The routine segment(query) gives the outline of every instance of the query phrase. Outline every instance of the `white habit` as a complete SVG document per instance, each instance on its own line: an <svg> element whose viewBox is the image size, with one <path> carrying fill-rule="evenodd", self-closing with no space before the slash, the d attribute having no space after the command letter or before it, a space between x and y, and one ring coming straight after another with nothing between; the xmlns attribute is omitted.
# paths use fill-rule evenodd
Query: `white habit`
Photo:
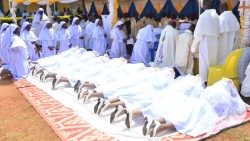
<svg viewBox="0 0 250 141"><path fill-rule="evenodd" d="M231 52L238 48L240 44L239 42L240 40L240 26L238 21L234 14L233 15L232 11L225 11L219 16L220 28L220 33L218 51L218 64L223 64L226 58L229 54Z"/></svg>
<svg viewBox="0 0 250 141"><path fill-rule="evenodd" d="M59 49L59 53L60 53L69 49L70 45L70 34L68 30L69 29L66 29L62 28L63 24L66 24L66 22L62 21L59 26L59 29L57 33L57 41L58 41L60 45Z"/></svg>
<svg viewBox="0 0 250 141"><path fill-rule="evenodd" d="M32 23L32 27L35 28L35 35L38 37L42 29L43 25L45 21L49 21L48 17L44 14L44 10L41 8L39 8L34 16L33 22ZM41 11L43 12L43 15L42 16L38 13Z"/></svg>
<svg viewBox="0 0 250 141"><path fill-rule="evenodd" d="M98 26L97 24L99 21L99 20L98 18L95 22L96 26L93 33L92 37L93 41L93 51L96 51L97 52L99 56L103 56L106 52L107 44L107 40L105 36L105 32L103 27Z"/></svg>
<svg viewBox="0 0 250 141"><path fill-rule="evenodd" d="M85 48L88 49L93 49L93 41L92 37L95 27L95 23L91 22L89 22L86 27L85 34Z"/></svg>
<svg viewBox="0 0 250 141"><path fill-rule="evenodd" d="M75 24L76 20L79 20L79 18L75 17L72 22L71 26L68 28L71 38L71 43L73 47L78 46L78 47L83 48L84 46L84 40L79 38L82 36L83 36L83 34L82 27L79 25L77 25Z"/></svg>

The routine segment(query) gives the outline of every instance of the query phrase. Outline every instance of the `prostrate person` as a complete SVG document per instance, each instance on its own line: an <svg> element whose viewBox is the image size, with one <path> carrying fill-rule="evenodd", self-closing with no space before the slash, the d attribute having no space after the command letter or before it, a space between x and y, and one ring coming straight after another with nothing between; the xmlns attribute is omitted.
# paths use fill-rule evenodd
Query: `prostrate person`
<svg viewBox="0 0 250 141"><path fill-rule="evenodd" d="M17 25L13 24L12 23L8 29L7 37L8 35L9 39L8 41L9 41L11 45L10 47L11 69L10 69L14 79L18 80L18 79L27 77L27 76L29 72L28 65L28 60L27 62L28 56L27 47L24 41L19 37L20 33L20 29Z"/></svg>
<svg viewBox="0 0 250 141"><path fill-rule="evenodd" d="M170 67L174 66L175 57L176 43L177 38L178 34L178 31L174 28L176 28L176 22L172 20L169 20L168 24L163 30L161 34L159 45L157 51L154 62L156 66L163 67Z"/></svg>
<svg viewBox="0 0 250 141"><path fill-rule="evenodd" d="M153 45L155 38L153 31L154 28L153 25L147 25L146 27L142 28L139 32L137 36L137 40L134 46L133 52L131 57L131 61L133 64L138 63L142 63L147 66L150 61L149 49L153 47Z"/></svg>
<svg viewBox="0 0 250 141"><path fill-rule="evenodd" d="M35 28L35 35L38 37L43 27L45 21L49 21L49 20L46 14L45 14L43 9L41 8L40 8L36 11L36 15L35 13L34 18L32 23L32 27Z"/></svg>
<svg viewBox="0 0 250 141"><path fill-rule="evenodd" d="M52 25L51 23L46 21L44 24L43 28L39 35L38 39L40 42L42 46L42 52L44 56L44 57L48 57L56 54L56 49L55 51L56 43L57 43L56 38L57 38L56 35L55 31L52 29Z"/></svg>
<svg viewBox="0 0 250 141"><path fill-rule="evenodd" d="M219 17L220 27L220 33L218 51L218 64L223 64L226 58L229 54L231 52L239 48L240 36L240 26L238 21L234 14L233 15L232 11L228 11L228 7L227 3L224 2L220 4L220 13L221 13Z"/></svg>
<svg viewBox="0 0 250 141"><path fill-rule="evenodd" d="M179 35L177 39L175 55L175 65L174 65L178 70L179 71L186 74L193 74L193 68L194 64L193 55L191 51L191 48L194 37L193 38L193 33L195 29L195 25L192 24L187 31L186 29L185 32Z"/></svg>
<svg viewBox="0 0 250 141"><path fill-rule="evenodd" d="M68 29L71 37L71 41L70 42L74 47L77 46L81 48L85 47L84 46L84 36L83 36L84 34L80 25L79 26L80 22L79 18L75 17L74 17L70 27Z"/></svg>
<svg viewBox="0 0 250 141"><path fill-rule="evenodd" d="M196 26L194 33L194 39L192 47L192 52L196 52L193 50L199 50L199 74L202 79L202 82L205 87L207 84L208 70L210 66L215 65L217 64L217 60L218 42L219 33L220 29L219 24L219 17L215 9L211 9L212 5L212 1L210 0L204 0L202 4L202 5L205 10L202 14L201 14Z"/></svg>
<svg viewBox="0 0 250 141"><path fill-rule="evenodd" d="M8 67L10 63L9 52L9 48L6 47L7 40L5 38L7 37L5 36L7 32L6 32L9 26L9 24L8 23L4 23L1 25L0 34L0 57L2 64L2 66L3 64L6 69L10 68Z"/></svg>
<svg viewBox="0 0 250 141"><path fill-rule="evenodd" d="M93 49L93 41L92 37L95 27L95 15L89 15L89 21L87 25L86 24L85 37L85 49Z"/></svg>
<svg viewBox="0 0 250 141"><path fill-rule="evenodd" d="M66 22L62 21L63 22L60 22L59 28L57 32L57 40L59 43L59 53L61 53L69 49L72 45L71 43L70 45L70 34L67 28Z"/></svg>
<svg viewBox="0 0 250 141"><path fill-rule="evenodd" d="M21 36L20 36L23 40L27 46L28 54L31 61L34 61L38 59L43 56L41 52L39 52L36 46L37 46L37 43L38 39L35 35L31 30L31 24L28 22L24 22L21 29Z"/></svg>
<svg viewBox="0 0 250 141"><path fill-rule="evenodd" d="M125 44L127 40L127 36L126 38L125 34L122 29L123 29L124 25L125 24L121 21L118 21L115 25L111 31L111 35L112 43L111 47L110 54L109 54L111 58L127 57L126 44Z"/></svg>
<svg viewBox="0 0 250 141"><path fill-rule="evenodd" d="M107 45L107 41L106 37L107 37L105 33L102 20L98 19L96 19L95 23L96 27L95 28L92 36L93 42L93 51L96 51L98 55L98 56L102 56L106 53Z"/></svg>

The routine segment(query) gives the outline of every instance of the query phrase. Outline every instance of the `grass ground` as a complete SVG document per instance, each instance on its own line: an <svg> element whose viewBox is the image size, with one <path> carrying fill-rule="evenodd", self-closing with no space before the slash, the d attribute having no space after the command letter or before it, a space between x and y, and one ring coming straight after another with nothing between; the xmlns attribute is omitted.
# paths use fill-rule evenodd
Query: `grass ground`
<svg viewBox="0 0 250 141"><path fill-rule="evenodd" d="M56 141L60 140L59 138L53 131L50 127L41 117L29 103L16 88L12 80L0 80L0 138L1 141L10 141L14 140L31 141L37 140L42 141ZM250 141L250 123L228 130L210 139L210 141ZM246 102L250 102L249 100Z"/></svg>

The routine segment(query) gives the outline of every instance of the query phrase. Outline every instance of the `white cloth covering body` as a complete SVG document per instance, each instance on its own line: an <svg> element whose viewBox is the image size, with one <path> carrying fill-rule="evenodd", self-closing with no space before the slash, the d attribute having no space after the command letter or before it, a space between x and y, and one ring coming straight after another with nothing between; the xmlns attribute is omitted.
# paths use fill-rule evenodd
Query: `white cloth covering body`
<svg viewBox="0 0 250 141"><path fill-rule="evenodd" d="M96 26L93 33L92 37L93 45L92 49L97 52L99 56L103 56L106 52L107 46L107 40L105 36L106 35L103 27L97 26Z"/></svg>

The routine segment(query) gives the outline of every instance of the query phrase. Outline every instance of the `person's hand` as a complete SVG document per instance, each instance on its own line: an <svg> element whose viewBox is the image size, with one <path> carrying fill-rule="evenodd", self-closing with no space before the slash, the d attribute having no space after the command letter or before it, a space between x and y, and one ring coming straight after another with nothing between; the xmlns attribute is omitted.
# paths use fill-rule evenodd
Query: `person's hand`
<svg viewBox="0 0 250 141"><path fill-rule="evenodd" d="M82 36L78 37L81 39L84 39L84 37Z"/></svg>
<svg viewBox="0 0 250 141"><path fill-rule="evenodd" d="M50 51L53 51L55 47L51 46L49 47L48 47Z"/></svg>

